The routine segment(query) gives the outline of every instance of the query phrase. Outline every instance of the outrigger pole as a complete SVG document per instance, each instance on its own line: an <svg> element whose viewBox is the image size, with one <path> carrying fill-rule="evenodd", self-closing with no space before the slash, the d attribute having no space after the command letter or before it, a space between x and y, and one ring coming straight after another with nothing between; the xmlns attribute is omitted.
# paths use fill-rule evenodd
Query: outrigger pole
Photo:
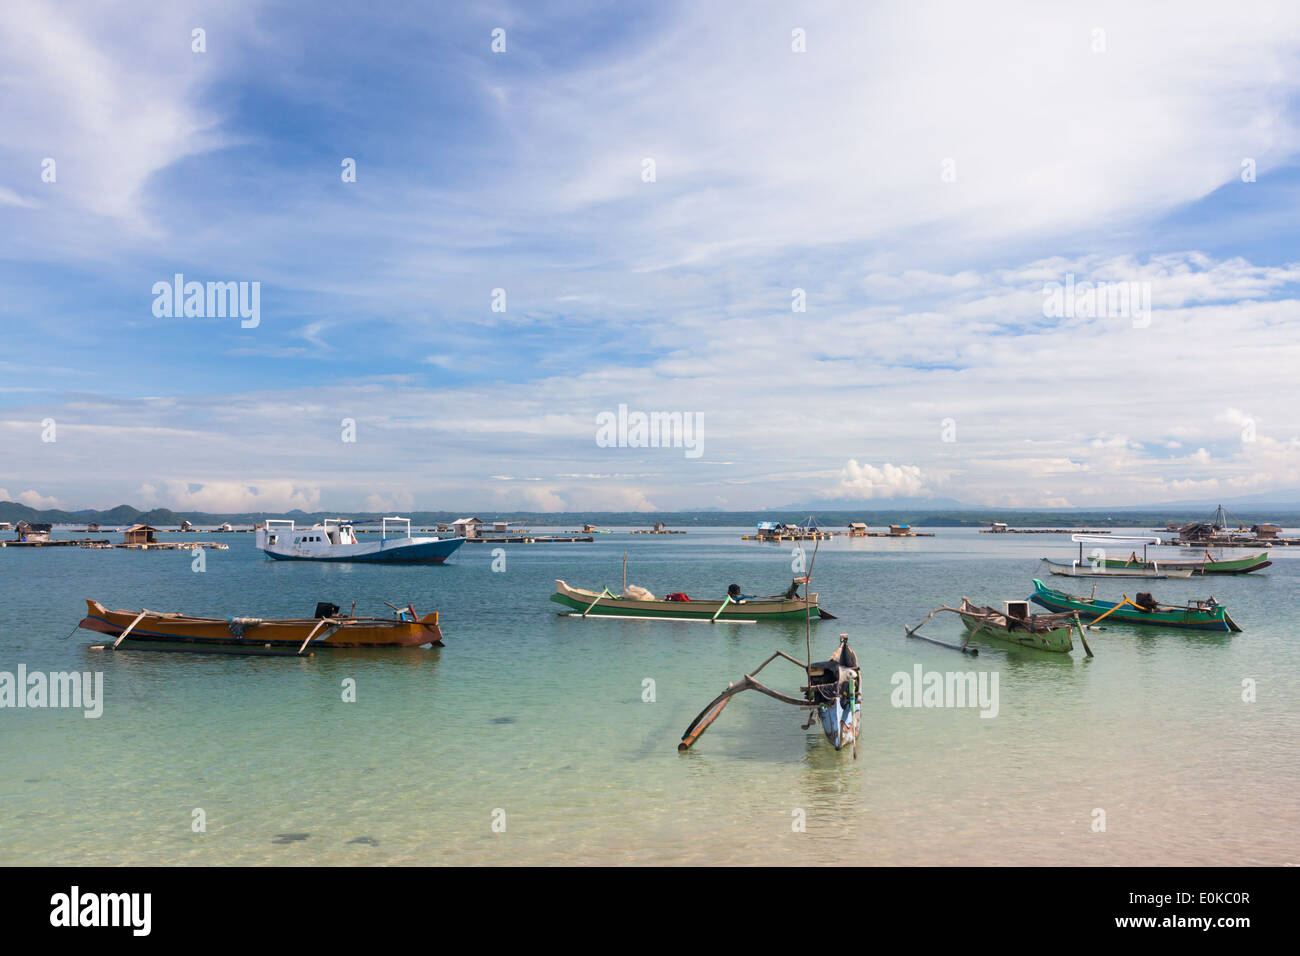
<svg viewBox="0 0 1300 956"><path fill-rule="evenodd" d="M808 665L782 651L777 651L768 658L751 674L746 674L741 681L732 684L705 707L691 723L678 746L678 751L686 751L707 729L716 719L734 695L747 690L754 690L780 701L800 707L815 709L818 705L816 701L803 700L791 697L772 690L756 680L753 676L778 657L782 657L798 665L807 672Z"/></svg>
<svg viewBox="0 0 1300 956"><path fill-rule="evenodd" d="M917 633L921 627L928 622L937 614L944 611L956 613L960 613L959 609L946 606L941 606L933 611L921 622L916 627L909 629L905 628L906 637L917 638L946 648L958 650L963 653L978 657L979 652L978 648L970 647L968 642L959 645L946 642Z"/></svg>

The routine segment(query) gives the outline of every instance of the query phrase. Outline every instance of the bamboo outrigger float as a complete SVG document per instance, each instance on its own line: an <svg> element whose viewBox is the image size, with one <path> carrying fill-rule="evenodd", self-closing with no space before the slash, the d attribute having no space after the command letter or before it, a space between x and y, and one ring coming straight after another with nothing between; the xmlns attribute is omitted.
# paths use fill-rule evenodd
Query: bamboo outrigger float
<svg viewBox="0 0 1300 956"><path fill-rule="evenodd" d="M384 648L444 645L436 610L419 618L410 604L405 609L388 604L396 613L393 618L365 618L339 614L337 605L320 603L313 619L205 618L167 612L110 610L96 601L87 599L87 615L77 626L115 637L113 644L100 646L116 650L129 640L128 647L143 649L301 655L310 648Z"/></svg>
<svg viewBox="0 0 1300 956"><path fill-rule="evenodd" d="M1005 601L1006 610L1001 612L989 607L976 605L964 596L959 607L940 606L933 611L916 627L904 630L908 638L917 638L977 657L979 648L969 646L971 639L978 637L1021 647L1056 653L1069 653L1073 648L1072 631L1077 629L1087 657L1094 657L1076 612L1029 615L1027 601ZM937 615L946 611L960 615L967 632L966 640L960 645L945 642L918 633L919 629Z"/></svg>

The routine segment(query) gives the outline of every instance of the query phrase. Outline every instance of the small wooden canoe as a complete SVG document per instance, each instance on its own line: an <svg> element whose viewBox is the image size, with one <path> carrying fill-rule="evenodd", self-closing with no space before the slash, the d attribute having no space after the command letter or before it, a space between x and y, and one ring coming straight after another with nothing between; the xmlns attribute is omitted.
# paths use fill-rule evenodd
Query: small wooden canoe
<svg viewBox="0 0 1300 956"><path fill-rule="evenodd" d="M109 610L97 601L87 599L87 614L78 627L119 638L120 646L170 645L180 649L196 650L205 647L232 649L278 649L296 652L323 647L346 648L377 648L410 647L425 645L444 646L436 611L418 618L410 606L392 618L364 618L326 614L312 619L207 618L152 611Z"/></svg>
<svg viewBox="0 0 1300 956"><path fill-rule="evenodd" d="M1194 571L1184 568L1171 568L1163 563L1158 564L1126 566L1121 563L1119 566L1084 564L1077 562L1068 563L1042 559L1051 574L1058 576L1090 578L1140 578L1147 579L1190 578Z"/></svg>
<svg viewBox="0 0 1300 956"><path fill-rule="evenodd" d="M803 620L810 615L815 619L823 616L818 604L818 594L814 592L806 598L781 595L732 599L729 595L720 600L694 599L687 601L672 601L661 599L644 600L617 596L608 591L598 592L569 586L565 581L556 579L556 591L549 600L567 607L581 617L626 617L677 620L721 620L739 622L782 620Z"/></svg>
<svg viewBox="0 0 1300 956"><path fill-rule="evenodd" d="M1016 617L989 607L976 606L963 596L958 613L971 636L1052 652L1067 653L1073 649L1072 630L1077 623L1073 614L1028 615L1024 617Z"/></svg>
<svg viewBox="0 0 1300 956"><path fill-rule="evenodd" d="M1034 579L1035 592L1031 600L1051 611L1077 613L1083 620L1094 620L1104 617L1108 621L1186 629L1237 632L1242 630L1230 616L1224 607L1211 598L1191 601L1185 606L1162 605L1154 602L1145 605L1125 598L1119 602L1106 601L1093 597L1074 596L1049 588L1040 579Z"/></svg>

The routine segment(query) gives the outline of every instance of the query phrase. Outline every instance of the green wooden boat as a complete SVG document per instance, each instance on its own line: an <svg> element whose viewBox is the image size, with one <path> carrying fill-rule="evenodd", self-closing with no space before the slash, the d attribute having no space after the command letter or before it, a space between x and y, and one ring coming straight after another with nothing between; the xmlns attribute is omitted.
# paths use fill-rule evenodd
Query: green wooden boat
<svg viewBox="0 0 1300 956"><path fill-rule="evenodd" d="M970 638L981 638L1050 652L1067 653L1073 649L1072 630L1078 623L1071 614L1028 615L1019 617L1009 611L1005 614L989 607L977 606L964 597L958 612Z"/></svg>
<svg viewBox="0 0 1300 956"><path fill-rule="evenodd" d="M1094 597L1074 596L1049 588L1040 579L1034 579L1035 592L1030 599L1053 612L1075 612L1084 620L1107 620L1133 624L1226 632L1238 632L1242 630L1229 615L1213 598L1189 601L1185 606L1162 605L1155 602L1148 595L1139 593L1134 601L1125 596L1120 602L1105 601Z"/></svg>
<svg viewBox="0 0 1300 956"><path fill-rule="evenodd" d="M1271 565L1267 551L1239 558L1223 559L1214 559L1208 550L1201 559L1144 560L1145 556L1139 557L1135 552L1126 559L1114 558L1107 558L1104 565L1109 569L1159 569L1165 571L1190 571L1193 575L1216 574L1241 574L1260 570Z"/></svg>
<svg viewBox="0 0 1300 956"><path fill-rule="evenodd" d="M1087 654L1093 657L1075 612L1029 615L1029 601L1006 601L1004 611L974 604L964 596L959 607L941 606L933 611L915 628L905 628L906 635L978 656L978 649L970 646L971 639L984 639L1026 648L1057 653L1069 653L1073 648L1072 631L1077 628ZM966 641L960 645L953 645L918 633L921 627L937 615L944 612L956 613L962 620L967 633Z"/></svg>
<svg viewBox="0 0 1300 956"><path fill-rule="evenodd" d="M586 618L613 617L700 621L721 621L741 623L776 620L804 620L807 616L833 618L819 609L816 591L804 597L797 596L796 581L784 595L753 597L729 593L720 600L706 599L674 600L620 596L612 594L608 589L598 592L569 586L565 581L556 579L556 591L549 599L568 608L571 615ZM733 584L733 591L740 592Z"/></svg>

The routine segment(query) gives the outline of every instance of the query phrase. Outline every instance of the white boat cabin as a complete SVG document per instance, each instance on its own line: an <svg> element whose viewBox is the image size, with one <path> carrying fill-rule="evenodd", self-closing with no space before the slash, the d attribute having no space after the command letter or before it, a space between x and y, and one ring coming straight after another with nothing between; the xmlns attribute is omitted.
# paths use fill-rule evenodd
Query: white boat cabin
<svg viewBox="0 0 1300 956"><path fill-rule="evenodd" d="M410 519L395 517L382 518L380 541L366 545L360 544L350 519L327 519L308 528L298 529L292 519L267 519L264 527L258 530L257 547L282 554L306 557L331 555L342 549L346 551L359 548L363 550L381 549L386 541L411 540Z"/></svg>

